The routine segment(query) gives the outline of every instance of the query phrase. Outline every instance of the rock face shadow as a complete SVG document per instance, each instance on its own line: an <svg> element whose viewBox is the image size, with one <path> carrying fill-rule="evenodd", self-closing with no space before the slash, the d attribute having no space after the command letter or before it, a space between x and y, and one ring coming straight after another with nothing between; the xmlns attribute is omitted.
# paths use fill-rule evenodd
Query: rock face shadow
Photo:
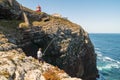
<svg viewBox="0 0 120 80"><path fill-rule="evenodd" d="M94 48L90 40L88 35L85 31L80 28L76 31L73 30L68 28L61 27L57 27L54 29L43 30L42 27L38 26L34 27L31 28L33 29L23 30L21 31L23 38L20 43L21 45L21 47L26 54L28 56L32 56L36 58L36 56L38 48L42 48L42 52L44 53L43 59L47 62L53 65L57 66L67 72L70 76L77 77L82 77L83 79L87 77L86 76L93 78L94 77L89 75L93 75L97 74L96 61L96 56L94 52Z"/></svg>

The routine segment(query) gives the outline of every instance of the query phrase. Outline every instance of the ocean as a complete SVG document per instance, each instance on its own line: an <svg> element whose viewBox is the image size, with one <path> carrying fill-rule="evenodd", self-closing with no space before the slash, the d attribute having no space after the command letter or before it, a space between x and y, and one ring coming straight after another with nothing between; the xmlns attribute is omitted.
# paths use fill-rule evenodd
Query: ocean
<svg viewBox="0 0 120 80"><path fill-rule="evenodd" d="M96 54L97 54L97 67L99 71L100 77L100 78L96 80L120 80L120 34L89 34L91 40L94 46Z"/></svg>

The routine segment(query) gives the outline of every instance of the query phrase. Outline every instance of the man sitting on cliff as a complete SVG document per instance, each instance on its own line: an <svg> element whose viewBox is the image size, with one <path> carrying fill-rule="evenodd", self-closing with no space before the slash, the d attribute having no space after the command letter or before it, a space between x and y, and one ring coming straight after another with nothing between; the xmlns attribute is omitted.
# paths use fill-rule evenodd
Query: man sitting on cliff
<svg viewBox="0 0 120 80"><path fill-rule="evenodd" d="M37 57L40 63L41 61L43 63L42 55L42 51L41 50L43 49L39 48L37 52Z"/></svg>

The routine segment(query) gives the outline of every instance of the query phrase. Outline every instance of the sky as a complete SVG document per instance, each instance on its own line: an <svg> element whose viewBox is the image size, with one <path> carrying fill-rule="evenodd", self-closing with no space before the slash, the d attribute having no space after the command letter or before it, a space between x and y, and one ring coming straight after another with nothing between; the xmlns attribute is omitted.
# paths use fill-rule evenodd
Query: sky
<svg viewBox="0 0 120 80"><path fill-rule="evenodd" d="M37 9L36 8L36 6L40 5L42 9L42 12L45 12L49 14L59 13L60 14L64 17L68 17L69 20L80 25L81 26L89 33L120 33L120 0L17 0L18 2L24 6L25 6L33 10Z"/></svg>

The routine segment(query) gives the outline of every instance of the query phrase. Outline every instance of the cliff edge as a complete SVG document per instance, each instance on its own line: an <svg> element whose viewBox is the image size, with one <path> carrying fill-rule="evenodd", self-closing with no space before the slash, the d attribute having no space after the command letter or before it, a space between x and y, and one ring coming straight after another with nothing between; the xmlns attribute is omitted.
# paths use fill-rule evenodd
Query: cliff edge
<svg viewBox="0 0 120 80"><path fill-rule="evenodd" d="M49 80L47 79L56 80L77 80L77 78L81 78L84 80L95 80L98 76L98 71L96 67L96 55L94 49L94 47L90 40L88 33L86 31L85 32L81 26L71 22L68 20L63 18L52 16L42 12L41 13L37 13L29 9L24 7L20 8L20 6L18 2L14 0L0 0L0 12L1 10L0 17L0 60L0 78L6 80L12 79L19 80L28 80L26 79L33 80L40 80L38 79L45 80ZM36 58L36 53L38 49L38 48L42 48L42 52L44 53L43 59L46 60L44 64L39 63L35 58ZM25 13L28 19L30 24L26 26L26 25L19 26L20 23L24 21L23 15L23 11ZM76 78L70 78L72 77L78 77ZM59 67L54 67L54 66L58 66ZM66 75L69 74L70 76ZM32 75L29 74L34 74ZM55 78L57 77L58 79Z"/></svg>

